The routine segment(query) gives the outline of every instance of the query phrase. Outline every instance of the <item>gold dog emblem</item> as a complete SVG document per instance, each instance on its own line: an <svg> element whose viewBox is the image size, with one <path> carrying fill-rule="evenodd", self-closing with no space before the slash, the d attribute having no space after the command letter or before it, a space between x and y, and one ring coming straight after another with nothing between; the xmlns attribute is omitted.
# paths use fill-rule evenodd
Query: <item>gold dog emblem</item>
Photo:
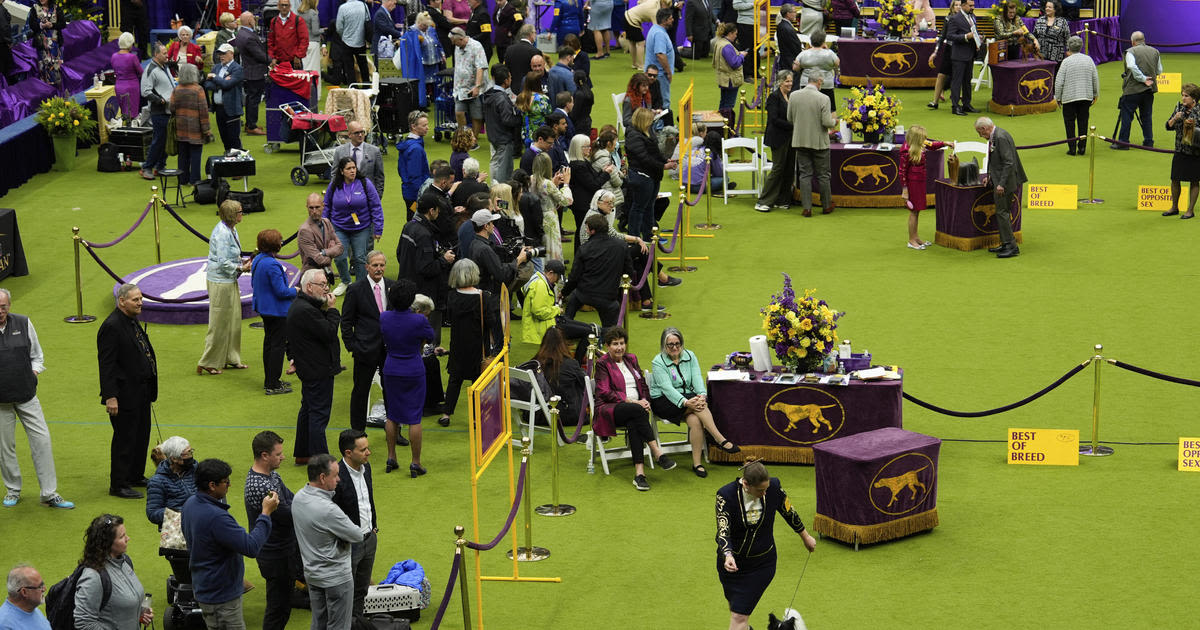
<svg viewBox="0 0 1200 630"><path fill-rule="evenodd" d="M886 488L890 490L891 494L891 498L886 507L890 509L896 501L900 493L906 488L911 492L910 500L916 500L917 496L917 489L918 485L923 493L927 490L926 485L919 480L917 474L929 467L927 465L918 469L909 471L896 477L882 478L875 482L873 488Z"/></svg>
<svg viewBox="0 0 1200 630"><path fill-rule="evenodd" d="M856 177L855 185L861 185L869 176L873 181L872 185L876 186L887 183L891 180L883 171L885 164L856 165L848 164L844 164L841 170L853 173Z"/></svg>
<svg viewBox="0 0 1200 630"><path fill-rule="evenodd" d="M1048 88L1049 77L1044 77L1040 79L1027 80L1020 81L1020 86L1028 92L1030 99L1043 97L1049 94L1049 86Z"/></svg>
<svg viewBox="0 0 1200 630"><path fill-rule="evenodd" d="M903 72L912 67L912 63L908 58L911 53L907 51L900 52L876 52L871 56L883 62L882 66L878 68L882 71L886 70L891 65L896 64L898 72Z"/></svg>
<svg viewBox="0 0 1200 630"><path fill-rule="evenodd" d="M817 433L822 424L831 431L833 430L831 423L825 418L822 410L834 407L836 405L824 405L808 404L798 405L776 402L769 406L769 410L783 412L789 421L784 432L789 432L796 428L801 420L807 420L812 426L812 433Z"/></svg>

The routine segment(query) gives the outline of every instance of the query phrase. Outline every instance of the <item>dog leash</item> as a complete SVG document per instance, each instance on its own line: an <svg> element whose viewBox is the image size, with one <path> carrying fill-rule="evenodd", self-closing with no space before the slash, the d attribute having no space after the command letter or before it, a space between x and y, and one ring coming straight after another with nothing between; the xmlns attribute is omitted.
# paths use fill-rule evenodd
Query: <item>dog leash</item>
<svg viewBox="0 0 1200 630"><path fill-rule="evenodd" d="M808 562L811 557L811 552L806 555L806 559L804 564L799 578L795 589L793 595L791 602L789 604L788 608L794 610L794 600L798 593L799 588L805 572Z"/></svg>

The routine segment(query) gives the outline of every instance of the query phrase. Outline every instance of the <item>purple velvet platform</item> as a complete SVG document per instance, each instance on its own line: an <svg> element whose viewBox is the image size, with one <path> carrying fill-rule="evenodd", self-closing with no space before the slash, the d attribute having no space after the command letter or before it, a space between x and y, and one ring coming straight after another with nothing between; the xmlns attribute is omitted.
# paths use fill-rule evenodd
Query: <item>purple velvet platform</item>
<svg viewBox="0 0 1200 630"><path fill-rule="evenodd" d="M145 268L127 275L123 278L124 282L137 284L142 291L144 298L140 320L147 322L166 324L207 324L209 304L207 299L195 302L179 303L153 301L150 296L172 299L185 299L205 295L207 288L205 269L208 261L206 257L177 260ZM242 274L238 281L241 298L243 320L257 316L251 305L253 296L250 274ZM294 282L299 269L280 260L289 283ZM114 297L120 285L114 285Z"/></svg>

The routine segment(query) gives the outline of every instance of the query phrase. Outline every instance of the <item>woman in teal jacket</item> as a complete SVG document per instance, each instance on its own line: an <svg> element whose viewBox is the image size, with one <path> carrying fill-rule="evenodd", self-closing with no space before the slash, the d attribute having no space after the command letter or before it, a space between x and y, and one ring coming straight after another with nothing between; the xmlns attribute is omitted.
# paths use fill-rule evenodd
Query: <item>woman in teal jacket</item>
<svg viewBox="0 0 1200 630"><path fill-rule="evenodd" d="M650 386L651 408L655 416L676 424L686 420L693 461L693 470L698 477L707 477L707 472L701 463L702 450L705 445L705 432L710 435L715 444L724 451L730 453L740 452L740 448L722 435L715 425L711 411L708 407L704 377L696 355L683 347L683 336L680 330L674 327L668 327L663 330L660 342L662 351L652 359L652 376Z"/></svg>

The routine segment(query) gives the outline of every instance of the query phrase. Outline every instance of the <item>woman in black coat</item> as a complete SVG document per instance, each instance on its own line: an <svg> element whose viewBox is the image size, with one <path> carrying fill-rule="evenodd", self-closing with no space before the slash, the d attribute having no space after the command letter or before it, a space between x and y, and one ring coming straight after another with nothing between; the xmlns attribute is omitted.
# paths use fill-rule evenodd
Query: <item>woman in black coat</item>
<svg viewBox="0 0 1200 630"><path fill-rule="evenodd" d="M771 208L784 209L790 206L794 181L795 165L795 154L791 144L793 125L787 117L788 99L794 81L792 71L782 70L777 75L776 82L778 89L771 92L766 102L767 124L764 136L764 142L772 151L772 168L765 180L758 200L755 205L755 209L761 212L769 212Z"/></svg>
<svg viewBox="0 0 1200 630"><path fill-rule="evenodd" d="M720 488L716 496L717 532L717 571L731 614L730 630L747 629L749 616L774 577L776 566L776 553L773 535L775 515L779 514L792 529L800 535L809 552L815 550L816 540L808 533L777 478L769 477L763 464L755 460L742 466L742 477Z"/></svg>
<svg viewBox="0 0 1200 630"><path fill-rule="evenodd" d="M480 280L480 272L476 263L469 259L459 259L451 269L449 277L450 290L446 304L451 336L447 366L448 378L443 414L437 422L443 427L448 426L457 404L463 381L475 381L480 376L482 359L490 353L492 339L500 339L502 334L498 320L499 304L495 295L477 288Z"/></svg>
<svg viewBox="0 0 1200 630"><path fill-rule="evenodd" d="M578 134L569 141L568 157L571 174L569 185L572 195L571 209L575 222L574 232L578 234L595 193L606 183L615 167L611 164L599 171L591 165L592 141L587 135Z"/></svg>
<svg viewBox="0 0 1200 630"><path fill-rule="evenodd" d="M565 434L569 436L572 428L578 425L585 389L585 375L578 361L570 355L562 331L556 327L550 327L544 334L537 354L533 357L539 364L552 390L546 396L558 395L561 399L558 408L560 412L560 422Z"/></svg>
<svg viewBox="0 0 1200 630"><path fill-rule="evenodd" d="M634 111L631 120L631 126L627 129L625 148L629 164L629 175L627 179L629 190L627 201L629 207L628 232L650 243L652 236L652 228L655 224L654 205L665 170L676 168L677 162L664 157L650 131L654 116L653 110L642 107Z"/></svg>

